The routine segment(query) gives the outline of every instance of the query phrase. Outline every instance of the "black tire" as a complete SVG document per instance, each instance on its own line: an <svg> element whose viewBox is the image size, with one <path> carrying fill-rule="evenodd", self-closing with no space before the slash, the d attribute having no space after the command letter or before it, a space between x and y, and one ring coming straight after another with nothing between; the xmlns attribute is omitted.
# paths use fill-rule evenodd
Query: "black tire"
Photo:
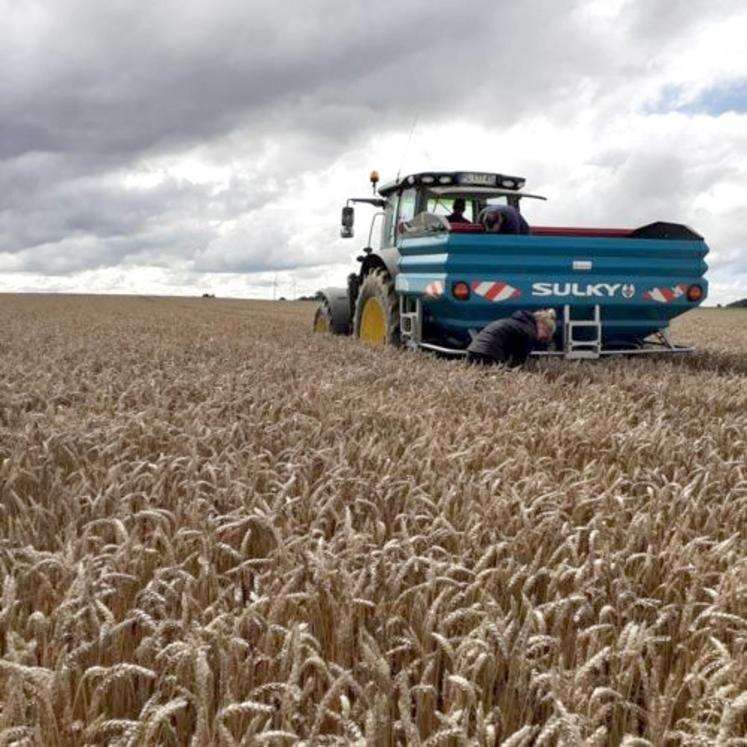
<svg viewBox="0 0 747 747"><path fill-rule="evenodd" d="M398 300L394 287L394 282L386 270L380 268L373 270L365 276L360 286L356 300L353 329L356 337L372 344L400 345L400 326Z"/></svg>

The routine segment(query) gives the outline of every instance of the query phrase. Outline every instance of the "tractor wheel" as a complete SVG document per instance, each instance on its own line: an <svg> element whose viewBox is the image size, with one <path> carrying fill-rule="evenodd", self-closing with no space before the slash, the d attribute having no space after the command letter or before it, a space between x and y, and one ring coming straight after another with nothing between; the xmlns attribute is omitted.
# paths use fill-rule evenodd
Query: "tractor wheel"
<svg viewBox="0 0 747 747"><path fill-rule="evenodd" d="M325 334L333 333L332 314L328 301L324 298L320 303L315 313L313 325L313 329L314 333Z"/></svg>
<svg viewBox="0 0 747 747"><path fill-rule="evenodd" d="M400 329L398 301L394 288L394 284L388 273L382 269L375 269L366 276L360 286L356 302L354 320L354 333L356 337L372 345L400 344Z"/></svg>

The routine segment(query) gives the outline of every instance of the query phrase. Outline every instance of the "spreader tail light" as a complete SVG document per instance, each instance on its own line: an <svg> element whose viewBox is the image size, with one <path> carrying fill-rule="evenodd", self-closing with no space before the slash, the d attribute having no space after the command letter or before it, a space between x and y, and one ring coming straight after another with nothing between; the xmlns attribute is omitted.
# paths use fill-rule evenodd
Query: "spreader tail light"
<svg viewBox="0 0 747 747"><path fill-rule="evenodd" d="M467 282L461 281L457 281L452 284L452 295L458 300L465 301L469 299L470 295L470 288Z"/></svg>
<svg viewBox="0 0 747 747"><path fill-rule="evenodd" d="M693 302L697 302L703 299L704 294L703 289L699 284L693 284L688 287L687 292L687 297L688 301Z"/></svg>

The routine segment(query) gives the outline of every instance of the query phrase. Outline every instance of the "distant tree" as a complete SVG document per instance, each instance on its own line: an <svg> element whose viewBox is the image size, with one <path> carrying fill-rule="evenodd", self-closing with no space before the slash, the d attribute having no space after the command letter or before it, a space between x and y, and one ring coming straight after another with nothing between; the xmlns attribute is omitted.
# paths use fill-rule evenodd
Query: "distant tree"
<svg viewBox="0 0 747 747"><path fill-rule="evenodd" d="M727 307L732 308L747 308L747 298L746 298L731 303L727 305Z"/></svg>

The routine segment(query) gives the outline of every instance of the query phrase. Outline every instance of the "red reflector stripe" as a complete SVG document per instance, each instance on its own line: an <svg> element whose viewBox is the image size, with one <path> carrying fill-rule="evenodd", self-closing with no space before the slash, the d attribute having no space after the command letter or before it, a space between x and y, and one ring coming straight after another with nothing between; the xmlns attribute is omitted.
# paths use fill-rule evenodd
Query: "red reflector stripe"
<svg viewBox="0 0 747 747"><path fill-rule="evenodd" d="M656 301L662 303L670 303L684 294L687 287L683 282L670 288L654 288L648 291L645 291L642 295L643 299Z"/></svg>
<svg viewBox="0 0 747 747"><path fill-rule="evenodd" d="M432 281L426 286L424 294L433 298L440 298L443 294L444 289L443 287L443 283L439 281Z"/></svg>
<svg viewBox="0 0 747 747"><path fill-rule="evenodd" d="M511 298L516 298L522 295L520 290L515 288L506 282L499 281L495 282L485 281L473 281L472 284L473 291L478 295L490 301L497 302L504 301Z"/></svg>
<svg viewBox="0 0 747 747"><path fill-rule="evenodd" d="M507 284L498 282L499 283L494 283L484 296L487 299L492 301L494 299L503 291Z"/></svg>

